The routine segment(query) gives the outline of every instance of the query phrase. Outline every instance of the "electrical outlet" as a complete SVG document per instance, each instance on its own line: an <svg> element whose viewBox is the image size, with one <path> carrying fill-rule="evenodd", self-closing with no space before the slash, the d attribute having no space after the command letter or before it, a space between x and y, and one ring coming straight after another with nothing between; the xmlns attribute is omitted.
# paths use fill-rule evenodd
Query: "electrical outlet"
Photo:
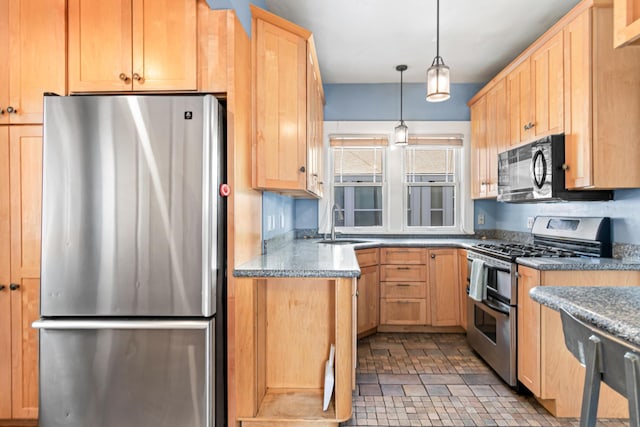
<svg viewBox="0 0 640 427"><path fill-rule="evenodd" d="M477 218L477 221L478 225L484 225L485 223L485 216L483 214L479 214Z"/></svg>
<svg viewBox="0 0 640 427"><path fill-rule="evenodd" d="M527 227L528 229L532 229L534 221L534 217L528 217L527 220Z"/></svg>
<svg viewBox="0 0 640 427"><path fill-rule="evenodd" d="M280 214L280 228L283 229L284 229L285 225L285 219L284 214Z"/></svg>
<svg viewBox="0 0 640 427"><path fill-rule="evenodd" d="M275 219L273 215L269 215L267 218L267 230L270 231L274 229L275 227Z"/></svg>

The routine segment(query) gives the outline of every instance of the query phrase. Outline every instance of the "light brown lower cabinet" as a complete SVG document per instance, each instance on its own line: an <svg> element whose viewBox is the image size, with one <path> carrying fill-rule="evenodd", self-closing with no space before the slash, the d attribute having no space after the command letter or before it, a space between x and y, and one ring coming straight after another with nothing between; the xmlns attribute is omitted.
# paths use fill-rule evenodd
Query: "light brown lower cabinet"
<svg viewBox="0 0 640 427"><path fill-rule="evenodd" d="M380 291L378 258L379 250L378 248L357 250L356 254L361 270L361 275L357 282L357 334L359 338L375 333L379 323L379 311Z"/></svg>
<svg viewBox="0 0 640 427"><path fill-rule="evenodd" d="M380 323L384 325L426 325L429 314L427 302L426 298L416 299L390 299L386 298L381 301L380 312Z"/></svg>
<svg viewBox="0 0 640 427"><path fill-rule="evenodd" d="M458 265L458 256L455 248L445 248L441 249L429 249L429 289L431 309L431 325L436 326L455 326L459 324L459 320Z"/></svg>
<svg viewBox="0 0 640 427"><path fill-rule="evenodd" d="M459 312L459 323L462 328L466 330L467 328L467 294L466 290L467 286L468 270L467 255L467 251L463 249L458 249L458 298L460 303Z"/></svg>
<svg viewBox="0 0 640 427"><path fill-rule="evenodd" d="M519 265L518 270L519 281L518 292L518 380L524 384L547 410L557 417L579 417L584 383L585 370L565 346L562 325L559 313L535 302L529 297L529 290L536 286L640 286L640 271L540 271ZM604 384L602 384L598 409L598 418L628 418L627 400Z"/></svg>

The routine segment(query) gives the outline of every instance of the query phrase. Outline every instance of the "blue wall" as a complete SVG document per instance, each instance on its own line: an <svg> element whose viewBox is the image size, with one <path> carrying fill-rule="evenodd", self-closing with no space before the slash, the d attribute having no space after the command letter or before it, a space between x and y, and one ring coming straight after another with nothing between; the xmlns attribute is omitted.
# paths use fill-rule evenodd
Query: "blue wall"
<svg viewBox="0 0 640 427"><path fill-rule="evenodd" d="M529 232L526 226L527 218L539 215L595 216L604 216L612 218L613 229L612 238L614 242L621 243L640 244L640 189L614 191L614 200L606 202L571 202L524 204L517 204L501 203L493 201L475 201L475 220L477 229L498 229L512 231ZM477 213L485 213L485 225L477 226Z"/></svg>
<svg viewBox="0 0 640 427"><path fill-rule="evenodd" d="M249 4L253 4L261 8L266 9L266 5L265 0L206 0L211 9L234 9L238 18L248 35L251 36L251 13L249 8Z"/></svg>
<svg viewBox="0 0 640 427"><path fill-rule="evenodd" d="M326 121L376 121L399 120L400 114L400 84L325 84L324 88L326 101L324 112ZM447 101L439 103L431 103L425 101L426 83L404 83L403 88L403 119L421 121L469 121L469 109L465 103L484 85L480 84L451 84L451 98Z"/></svg>

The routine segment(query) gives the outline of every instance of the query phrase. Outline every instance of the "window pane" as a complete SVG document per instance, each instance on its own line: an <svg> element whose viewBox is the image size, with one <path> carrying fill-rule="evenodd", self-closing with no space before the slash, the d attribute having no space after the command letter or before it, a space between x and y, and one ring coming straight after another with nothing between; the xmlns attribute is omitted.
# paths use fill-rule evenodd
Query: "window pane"
<svg viewBox="0 0 640 427"><path fill-rule="evenodd" d="M415 147L407 147L404 154L405 170L405 182L455 182L455 156L456 148L437 148Z"/></svg>
<svg viewBox="0 0 640 427"><path fill-rule="evenodd" d="M349 182L382 182L383 162L383 151L382 147L356 148L337 147L332 149L334 158L334 182L338 183Z"/></svg>
<svg viewBox="0 0 640 427"><path fill-rule="evenodd" d="M355 226L359 227L366 226L382 226L382 213L379 211L355 211Z"/></svg>
<svg viewBox="0 0 640 427"><path fill-rule="evenodd" d="M344 187L334 187L334 202L338 207L339 213L332 213L336 216L333 218L336 227L340 226L344 226L344 205L345 207L344 198L345 194Z"/></svg>
<svg viewBox="0 0 640 427"><path fill-rule="evenodd" d="M455 187L451 186L407 186L407 225L416 227L421 226L439 227L440 226L455 226Z"/></svg>
<svg viewBox="0 0 640 427"><path fill-rule="evenodd" d="M343 213L344 219L340 219L338 214L336 214L335 222L336 226L354 227L371 226L382 226L382 186L336 186L334 194L335 203L338 204L339 210Z"/></svg>

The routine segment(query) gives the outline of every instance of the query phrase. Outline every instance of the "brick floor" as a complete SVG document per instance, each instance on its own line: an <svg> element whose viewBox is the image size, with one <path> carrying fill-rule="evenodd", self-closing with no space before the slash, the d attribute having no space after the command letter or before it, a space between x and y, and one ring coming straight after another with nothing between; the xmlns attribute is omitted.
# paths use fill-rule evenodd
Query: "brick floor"
<svg viewBox="0 0 640 427"><path fill-rule="evenodd" d="M353 418L342 426L553 426L566 427L579 425L579 419L554 418L530 396L519 395L503 383L485 363L475 355L469 347L464 334L377 334L358 341L357 387L353 397ZM628 427L628 420L599 420L597 425L605 427Z"/></svg>

